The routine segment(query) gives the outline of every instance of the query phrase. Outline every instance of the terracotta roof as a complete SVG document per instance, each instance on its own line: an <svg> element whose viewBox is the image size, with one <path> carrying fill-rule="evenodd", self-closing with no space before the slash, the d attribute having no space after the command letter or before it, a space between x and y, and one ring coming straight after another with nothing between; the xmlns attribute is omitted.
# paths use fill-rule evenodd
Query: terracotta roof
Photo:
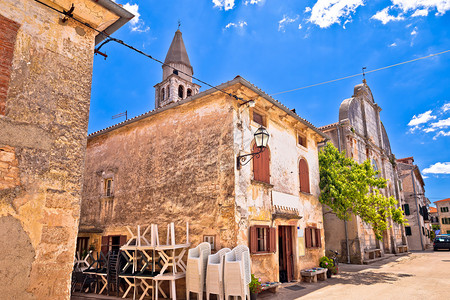
<svg viewBox="0 0 450 300"><path fill-rule="evenodd" d="M409 160L413 160L411 161L414 162L414 158L412 157L405 157L407 158L401 158L396 160L399 162L404 162Z"/></svg>
<svg viewBox="0 0 450 300"><path fill-rule="evenodd" d="M135 117L92 133L88 135L88 138L92 138L137 121L150 116L164 111L194 100L205 96L211 94L218 92L217 88L223 90L235 84L239 83L247 87L257 93L264 98L291 116L307 126L325 139L329 140L329 137L324 133L308 121L302 118L297 114L293 112L288 108L284 105L270 96L254 85L242 77L238 75L232 80L224 83L220 85L215 88L212 88L182 100L147 112Z"/></svg>
<svg viewBox="0 0 450 300"><path fill-rule="evenodd" d="M429 213L437 213L437 208L433 207L429 207Z"/></svg>
<svg viewBox="0 0 450 300"><path fill-rule="evenodd" d="M336 123L329 124L324 126L318 127L319 130L325 130L336 126L340 123L338 122L334 122Z"/></svg>
<svg viewBox="0 0 450 300"><path fill-rule="evenodd" d="M433 202L436 203L450 201L450 198L448 198L441 200Z"/></svg>

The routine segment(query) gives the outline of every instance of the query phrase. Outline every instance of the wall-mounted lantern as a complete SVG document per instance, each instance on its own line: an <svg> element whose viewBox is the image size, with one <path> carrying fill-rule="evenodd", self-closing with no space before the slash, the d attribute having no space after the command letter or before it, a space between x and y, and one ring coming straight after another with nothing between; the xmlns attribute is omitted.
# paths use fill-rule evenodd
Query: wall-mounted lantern
<svg viewBox="0 0 450 300"><path fill-rule="evenodd" d="M245 165L255 157L259 157L259 154L264 151L267 147L268 142L269 138L269 134L267 130L264 127L260 126L254 134L254 138L256 146L259 150L256 152L244 155L241 155L237 157L237 168L238 170L242 167L241 166Z"/></svg>

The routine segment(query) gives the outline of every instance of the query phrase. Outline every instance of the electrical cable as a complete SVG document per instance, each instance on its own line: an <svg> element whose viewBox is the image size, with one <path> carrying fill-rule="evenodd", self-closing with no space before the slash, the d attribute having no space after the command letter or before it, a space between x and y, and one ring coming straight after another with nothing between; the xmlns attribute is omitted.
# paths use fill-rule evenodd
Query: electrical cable
<svg viewBox="0 0 450 300"><path fill-rule="evenodd" d="M155 58L148 54L126 43L119 39L112 37L108 34L95 28L88 23L83 21L79 20L73 16L72 11L73 11L73 7L68 11L61 11L39 0L34 0L34 1L43 5L52 10L72 19L77 22L101 34L109 39L107 42L112 41L116 42L126 47L155 61L159 63L163 66L166 66L171 68L178 73L184 74L185 75L216 90L236 99L236 100L245 101L244 99L235 95L226 92L196 77L175 68L167 64L160 60Z"/></svg>
<svg viewBox="0 0 450 300"><path fill-rule="evenodd" d="M317 86L326 84L346 79L366 74L371 73L401 65L409 63L428 58L436 56L450 52L450 49L441 52L432 54L422 57L402 62L372 70L367 71L360 73L348 76L319 83L306 86L289 90L275 93L269 95L272 96L287 93L304 89Z"/></svg>

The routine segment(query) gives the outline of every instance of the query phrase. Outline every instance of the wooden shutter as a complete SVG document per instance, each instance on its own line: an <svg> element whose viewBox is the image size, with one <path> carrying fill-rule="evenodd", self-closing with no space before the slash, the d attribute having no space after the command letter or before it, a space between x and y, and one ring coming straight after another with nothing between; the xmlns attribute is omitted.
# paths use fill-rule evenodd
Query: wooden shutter
<svg viewBox="0 0 450 300"><path fill-rule="evenodd" d="M259 154L259 157L255 156L253 159L253 164L254 180L263 182L270 183L270 151L267 147L263 152ZM256 147L256 143L253 147L253 151L251 152L257 152L260 150Z"/></svg>
<svg viewBox="0 0 450 300"><path fill-rule="evenodd" d="M321 230L317 228L315 229L316 239L316 245L319 249L321 246Z"/></svg>
<svg viewBox="0 0 450 300"><path fill-rule="evenodd" d="M126 244L127 240L127 236L125 235L121 235L120 238L120 246L122 246Z"/></svg>
<svg viewBox="0 0 450 300"><path fill-rule="evenodd" d="M250 229L250 235L249 239L250 239L249 243L250 247L250 253L256 253L257 251L257 229L255 226L251 226Z"/></svg>
<svg viewBox="0 0 450 300"><path fill-rule="evenodd" d="M305 242L306 248L311 248L311 228L307 227L306 229L305 227Z"/></svg>
<svg viewBox="0 0 450 300"><path fill-rule="evenodd" d="M273 228L269 228L269 252L276 252L276 229L274 226Z"/></svg>
<svg viewBox="0 0 450 300"><path fill-rule="evenodd" d="M109 249L109 236L102 236L101 241L101 252L105 255L106 255Z"/></svg>
<svg viewBox="0 0 450 300"><path fill-rule="evenodd" d="M300 161L299 166L300 187L301 192L310 193L309 175L308 166L306 160L302 158Z"/></svg>

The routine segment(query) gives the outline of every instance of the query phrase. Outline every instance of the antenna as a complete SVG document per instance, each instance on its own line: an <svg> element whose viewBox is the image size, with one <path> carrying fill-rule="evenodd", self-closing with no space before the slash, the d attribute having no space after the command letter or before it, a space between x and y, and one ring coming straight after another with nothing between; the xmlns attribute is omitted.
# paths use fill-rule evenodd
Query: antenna
<svg viewBox="0 0 450 300"><path fill-rule="evenodd" d="M365 74L365 69L366 71L367 67L362 67L363 81L363 83L366 83Z"/></svg>
<svg viewBox="0 0 450 300"><path fill-rule="evenodd" d="M113 116L112 115L112 119L121 118L119 117L125 116L125 122L128 118L127 115L127 111L120 113Z"/></svg>

